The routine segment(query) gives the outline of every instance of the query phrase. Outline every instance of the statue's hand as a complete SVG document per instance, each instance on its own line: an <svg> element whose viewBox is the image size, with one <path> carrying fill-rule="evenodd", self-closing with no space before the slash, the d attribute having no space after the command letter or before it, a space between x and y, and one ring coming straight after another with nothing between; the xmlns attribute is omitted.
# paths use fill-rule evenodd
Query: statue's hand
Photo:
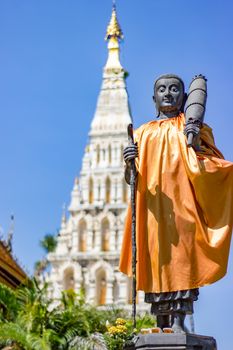
<svg viewBox="0 0 233 350"><path fill-rule="evenodd" d="M191 123L189 123L185 125L184 132L185 135L188 136L188 134L192 133L195 137L196 136L198 135L200 131L200 127L195 124Z"/></svg>
<svg viewBox="0 0 233 350"><path fill-rule="evenodd" d="M184 133L187 137L188 141L188 147L192 146L196 152L200 150L200 130L202 126L202 124L200 121L191 119L186 124L184 129ZM191 141L189 136L189 135L191 135Z"/></svg>
<svg viewBox="0 0 233 350"><path fill-rule="evenodd" d="M124 161L127 163L129 163L129 161L134 160L137 156L138 158L138 150L137 143L134 144L126 147L125 148L123 152Z"/></svg>

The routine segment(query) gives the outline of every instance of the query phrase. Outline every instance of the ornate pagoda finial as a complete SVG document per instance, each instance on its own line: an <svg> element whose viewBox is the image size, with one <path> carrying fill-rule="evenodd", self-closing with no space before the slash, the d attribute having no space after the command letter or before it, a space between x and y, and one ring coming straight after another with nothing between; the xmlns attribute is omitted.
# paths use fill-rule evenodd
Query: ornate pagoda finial
<svg viewBox="0 0 233 350"><path fill-rule="evenodd" d="M120 62L119 56L120 50L119 43L123 38L123 33L121 29L117 18L116 7L115 1L113 1L112 13L111 17L107 30L105 38L108 42L108 50L109 52L107 62L105 66L105 70L110 71L114 70L114 73L117 69L120 73L123 69Z"/></svg>
<svg viewBox="0 0 233 350"><path fill-rule="evenodd" d="M105 40L108 40L112 38L116 38L120 40L123 39L123 33L120 27L117 17L116 8L116 4L114 0L113 2L112 13L111 18L109 24L107 28L106 37L105 35Z"/></svg>

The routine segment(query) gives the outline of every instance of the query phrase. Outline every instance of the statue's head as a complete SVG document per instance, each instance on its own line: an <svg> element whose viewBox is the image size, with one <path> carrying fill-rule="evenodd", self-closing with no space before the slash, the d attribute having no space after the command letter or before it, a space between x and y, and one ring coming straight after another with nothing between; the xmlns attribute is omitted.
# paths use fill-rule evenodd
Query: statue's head
<svg viewBox="0 0 233 350"><path fill-rule="evenodd" d="M182 80L179 76L172 74L165 74L157 78L154 84L154 94L153 99L156 105L159 117L163 115L167 117L177 116L183 109L184 104L185 100L185 91L184 84Z"/></svg>

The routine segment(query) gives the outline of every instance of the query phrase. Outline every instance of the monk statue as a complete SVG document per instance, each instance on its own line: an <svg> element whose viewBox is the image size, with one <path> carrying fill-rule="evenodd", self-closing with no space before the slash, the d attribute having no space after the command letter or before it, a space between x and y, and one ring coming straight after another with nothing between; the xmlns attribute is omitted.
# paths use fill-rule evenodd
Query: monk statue
<svg viewBox="0 0 233 350"><path fill-rule="evenodd" d="M135 159L137 173L136 196L136 227L137 261L136 269L137 283L137 290L145 291L145 302L151 303L151 313L157 316L157 325L162 329L166 327L172 328L173 332L184 332L184 321L186 314L193 314L193 302L197 300L200 287L213 283L222 278L226 274L233 221L233 163L226 161L220 151L216 148L211 128L203 122L206 97L206 79L201 75L194 78L191 84L189 93L187 97L182 79L174 74L160 76L155 82L153 99L156 105L157 113L157 118L139 127L134 133L134 143L124 149L124 159L126 164L125 175L126 180L129 184L130 162ZM120 260L120 271L132 277L132 268L131 207L129 206L126 221Z"/></svg>

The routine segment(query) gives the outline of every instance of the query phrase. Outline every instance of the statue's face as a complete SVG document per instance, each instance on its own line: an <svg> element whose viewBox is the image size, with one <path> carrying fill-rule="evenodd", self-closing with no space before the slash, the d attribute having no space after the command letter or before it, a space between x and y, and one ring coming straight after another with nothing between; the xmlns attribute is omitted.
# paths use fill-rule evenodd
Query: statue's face
<svg viewBox="0 0 233 350"><path fill-rule="evenodd" d="M158 80L155 86L154 95L154 101L155 101L158 112L162 112L162 113L166 114L166 112L170 113L171 112L178 113L181 109L183 101L184 96L184 92L182 84L177 78L160 78L162 79Z"/></svg>

